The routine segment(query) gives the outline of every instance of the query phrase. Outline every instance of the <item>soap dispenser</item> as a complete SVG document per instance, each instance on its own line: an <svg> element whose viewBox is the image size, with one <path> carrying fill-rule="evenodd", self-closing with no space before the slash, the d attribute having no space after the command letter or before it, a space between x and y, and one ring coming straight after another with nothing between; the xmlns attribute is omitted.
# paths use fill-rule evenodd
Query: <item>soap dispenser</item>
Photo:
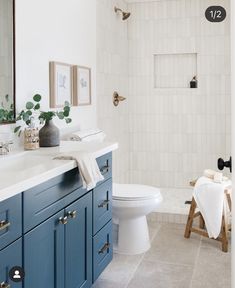
<svg viewBox="0 0 235 288"><path fill-rule="evenodd" d="M197 78L195 75L190 82L190 88L197 88L198 84Z"/></svg>

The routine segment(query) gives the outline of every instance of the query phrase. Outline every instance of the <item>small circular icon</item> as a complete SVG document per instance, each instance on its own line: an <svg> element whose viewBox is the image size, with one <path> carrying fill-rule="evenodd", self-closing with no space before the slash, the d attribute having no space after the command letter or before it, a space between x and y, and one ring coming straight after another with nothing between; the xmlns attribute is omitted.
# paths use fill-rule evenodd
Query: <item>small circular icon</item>
<svg viewBox="0 0 235 288"><path fill-rule="evenodd" d="M21 269L23 268L19 266L15 266L11 268L9 272L9 276L12 281L15 282L19 282L23 281L25 274L23 269Z"/></svg>
<svg viewBox="0 0 235 288"><path fill-rule="evenodd" d="M206 19L210 22L221 22L225 20L227 14L225 8L221 6L211 6L207 8L205 14Z"/></svg>

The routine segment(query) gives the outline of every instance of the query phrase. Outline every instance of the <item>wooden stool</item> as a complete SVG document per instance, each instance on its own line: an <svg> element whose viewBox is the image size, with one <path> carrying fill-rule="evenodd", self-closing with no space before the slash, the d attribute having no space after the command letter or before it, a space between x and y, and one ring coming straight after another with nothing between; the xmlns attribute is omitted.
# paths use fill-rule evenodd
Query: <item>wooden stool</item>
<svg viewBox="0 0 235 288"><path fill-rule="evenodd" d="M206 230L205 223L202 215L200 211L196 212L195 211L197 207L196 201L195 200L193 196L186 226L185 231L184 237L186 238L190 238L191 232L194 232L202 236L209 238L209 236ZM231 209L231 199L232 187L227 187L224 192L225 194L224 204L221 229L220 235L214 240L221 241L222 243L222 251L227 253L228 249L228 233L231 229L231 225L228 223L228 219L230 215ZM194 217L195 218L196 218L199 217L199 227L197 227L193 226ZM194 187L196 183L196 180L190 182L190 185ZM229 212L227 208L227 206L229 208Z"/></svg>

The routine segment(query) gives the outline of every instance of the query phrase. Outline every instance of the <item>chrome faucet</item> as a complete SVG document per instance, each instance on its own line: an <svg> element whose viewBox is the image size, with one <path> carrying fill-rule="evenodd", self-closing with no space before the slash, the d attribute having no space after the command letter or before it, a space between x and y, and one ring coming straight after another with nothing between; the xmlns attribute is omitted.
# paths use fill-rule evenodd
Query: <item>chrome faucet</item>
<svg viewBox="0 0 235 288"><path fill-rule="evenodd" d="M10 151L9 145L14 143L12 141L8 141L6 142L0 142L0 155L5 155L9 153Z"/></svg>

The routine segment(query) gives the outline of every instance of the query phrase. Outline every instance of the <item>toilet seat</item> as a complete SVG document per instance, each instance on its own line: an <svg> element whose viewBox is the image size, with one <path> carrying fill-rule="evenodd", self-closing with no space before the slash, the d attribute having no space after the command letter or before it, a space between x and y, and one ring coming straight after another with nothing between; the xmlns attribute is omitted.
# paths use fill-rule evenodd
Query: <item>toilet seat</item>
<svg viewBox="0 0 235 288"><path fill-rule="evenodd" d="M114 200L123 201L138 201L149 200L159 198L161 199L161 194L159 189L155 187L143 185L133 184L121 184L113 183L113 198Z"/></svg>

